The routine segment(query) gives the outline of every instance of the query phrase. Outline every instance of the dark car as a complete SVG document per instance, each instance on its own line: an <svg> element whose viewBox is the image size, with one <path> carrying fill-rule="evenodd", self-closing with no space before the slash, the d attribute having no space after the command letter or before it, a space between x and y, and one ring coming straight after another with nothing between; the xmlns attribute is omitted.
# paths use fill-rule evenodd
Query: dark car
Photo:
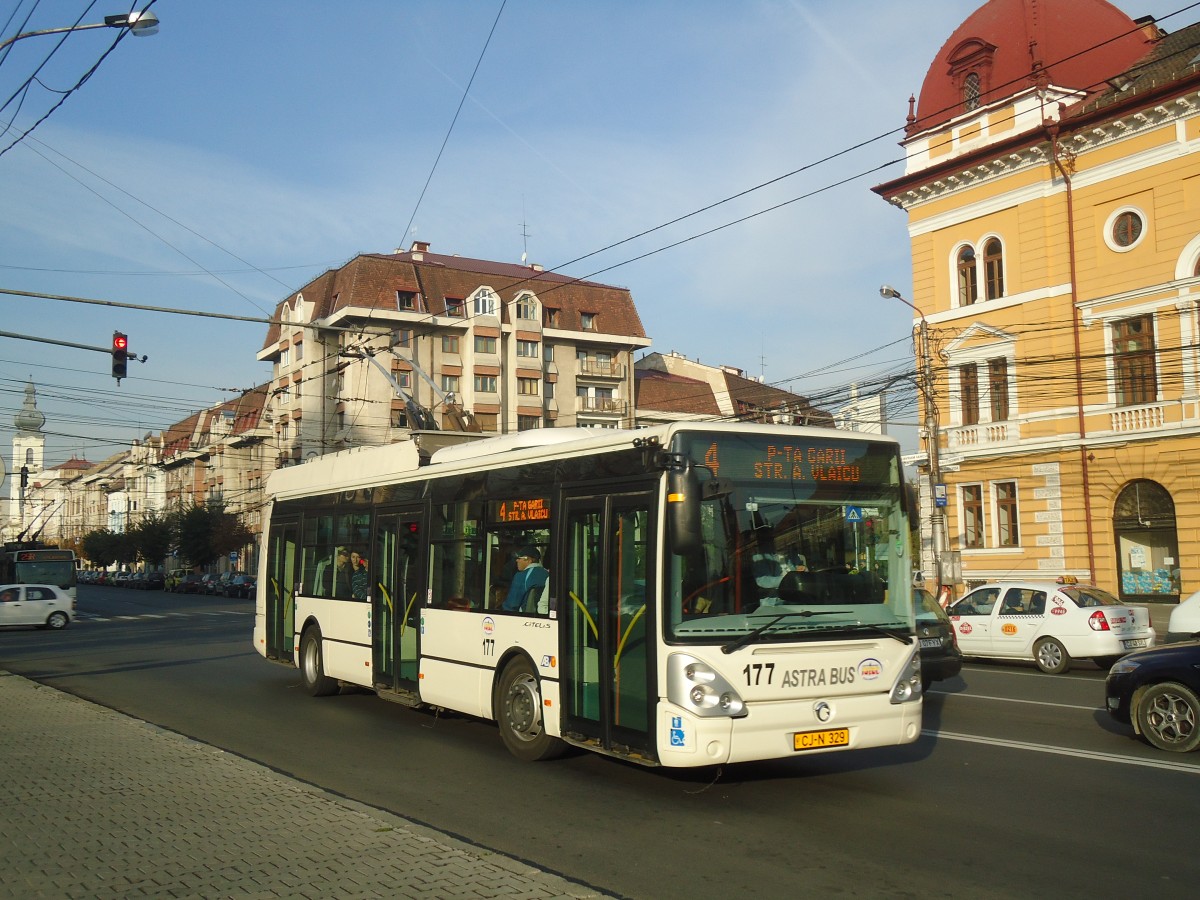
<svg viewBox="0 0 1200 900"><path fill-rule="evenodd" d="M1136 733L1160 750L1187 752L1200 748L1200 640L1168 644L1127 654L1113 665L1106 679L1106 706L1111 716L1118 721L1132 725Z"/></svg>
<svg viewBox="0 0 1200 900"><path fill-rule="evenodd" d="M140 583L140 588L147 590L160 590L164 589L165 583L165 576L163 572L156 571L146 573Z"/></svg>
<svg viewBox="0 0 1200 900"><path fill-rule="evenodd" d="M203 592L201 582L202 576L195 573L188 573L179 580L174 590L180 593L189 593L194 594Z"/></svg>
<svg viewBox="0 0 1200 900"><path fill-rule="evenodd" d="M254 595L256 580L255 576L244 574L237 574L226 583L224 590L225 595L229 597L248 598Z"/></svg>
<svg viewBox="0 0 1200 900"><path fill-rule="evenodd" d="M953 626L948 615L930 592L921 588L914 588L914 607L917 634L920 644L922 689L926 692L932 682L946 680L959 674L962 667L962 657L958 647Z"/></svg>

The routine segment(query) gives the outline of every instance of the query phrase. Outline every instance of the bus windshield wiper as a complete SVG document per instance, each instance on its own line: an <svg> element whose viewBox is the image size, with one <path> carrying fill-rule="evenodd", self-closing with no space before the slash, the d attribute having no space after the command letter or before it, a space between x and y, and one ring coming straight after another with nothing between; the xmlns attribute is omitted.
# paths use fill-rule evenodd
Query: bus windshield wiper
<svg viewBox="0 0 1200 900"><path fill-rule="evenodd" d="M800 617L805 618L820 615L831 615L843 611L833 610L824 610L820 611L808 610L788 612L775 615L768 622L728 644L721 647L721 651L726 654L730 654L752 642L784 618L793 617Z"/></svg>
<svg viewBox="0 0 1200 900"><path fill-rule="evenodd" d="M911 635L900 634L896 629L885 628L879 624L857 621L846 626L848 628L860 628L870 630L894 639L906 645L911 645L912 641Z"/></svg>

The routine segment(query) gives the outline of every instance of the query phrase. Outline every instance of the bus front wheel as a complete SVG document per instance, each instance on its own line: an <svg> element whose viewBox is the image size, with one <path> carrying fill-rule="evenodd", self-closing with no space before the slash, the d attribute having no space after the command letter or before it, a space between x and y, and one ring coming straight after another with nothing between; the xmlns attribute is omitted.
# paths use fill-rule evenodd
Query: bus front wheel
<svg viewBox="0 0 1200 900"><path fill-rule="evenodd" d="M496 716L502 741L513 755L524 761L538 761L558 757L567 747L562 741L547 734L544 727L542 701L539 682L531 664L526 658L518 658L511 661L502 672L496 696Z"/></svg>
<svg viewBox="0 0 1200 900"><path fill-rule="evenodd" d="M322 636L319 627L314 626L305 631L302 641L300 653L300 668L303 686L307 693L315 697L331 695L339 690L337 681L328 677L324 674L322 651Z"/></svg>

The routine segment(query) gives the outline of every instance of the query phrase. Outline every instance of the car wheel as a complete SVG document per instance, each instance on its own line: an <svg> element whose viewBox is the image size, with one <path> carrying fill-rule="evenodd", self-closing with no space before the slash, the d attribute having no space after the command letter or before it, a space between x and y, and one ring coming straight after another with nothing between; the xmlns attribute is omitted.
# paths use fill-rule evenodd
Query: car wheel
<svg viewBox="0 0 1200 900"><path fill-rule="evenodd" d="M322 646L322 636L319 627L314 626L305 631L301 644L300 655L300 667L303 687L312 697L327 696L337 692L339 683L325 675L323 667Z"/></svg>
<svg viewBox="0 0 1200 900"><path fill-rule="evenodd" d="M60 630L66 627L69 623L69 617L65 612L59 611L55 611L50 614L46 621L46 627L55 630Z"/></svg>
<svg viewBox="0 0 1200 900"><path fill-rule="evenodd" d="M1109 655L1111 656L1096 657L1092 659L1096 664L1098 666L1105 670L1110 669L1122 658L1120 655Z"/></svg>
<svg viewBox="0 0 1200 900"><path fill-rule="evenodd" d="M539 682L531 664L526 658L520 657L511 661L502 672L495 698L495 711L501 737L505 745L514 756L525 761L545 760L561 755L567 747L561 740L550 736L544 731L542 701Z"/></svg>
<svg viewBox="0 0 1200 900"><path fill-rule="evenodd" d="M1194 692L1185 686L1177 683L1169 682L1154 685L1147 689L1138 702L1136 714L1139 731L1153 746L1165 751L1186 752L1195 750L1200 744L1200 700Z"/></svg>
<svg viewBox="0 0 1200 900"><path fill-rule="evenodd" d="M1065 672L1070 668L1071 659L1065 648L1056 638L1045 638L1037 642L1034 649L1034 658L1040 670L1049 674L1060 674Z"/></svg>

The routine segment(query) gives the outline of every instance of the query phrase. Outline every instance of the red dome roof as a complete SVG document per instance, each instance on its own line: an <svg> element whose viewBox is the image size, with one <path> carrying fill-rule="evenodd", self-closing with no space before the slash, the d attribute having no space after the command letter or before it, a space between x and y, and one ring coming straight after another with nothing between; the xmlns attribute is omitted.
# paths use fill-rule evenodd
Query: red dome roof
<svg viewBox="0 0 1200 900"><path fill-rule="evenodd" d="M932 63L921 88L916 121L908 128L910 133L928 130L967 111L968 77L974 74L979 90L979 105L986 105L1028 89L1035 83L1035 62L1042 64L1052 85L1080 89L1089 89L1124 71L1149 51L1152 41L1131 18L1105 0L989 0L952 33Z"/></svg>

